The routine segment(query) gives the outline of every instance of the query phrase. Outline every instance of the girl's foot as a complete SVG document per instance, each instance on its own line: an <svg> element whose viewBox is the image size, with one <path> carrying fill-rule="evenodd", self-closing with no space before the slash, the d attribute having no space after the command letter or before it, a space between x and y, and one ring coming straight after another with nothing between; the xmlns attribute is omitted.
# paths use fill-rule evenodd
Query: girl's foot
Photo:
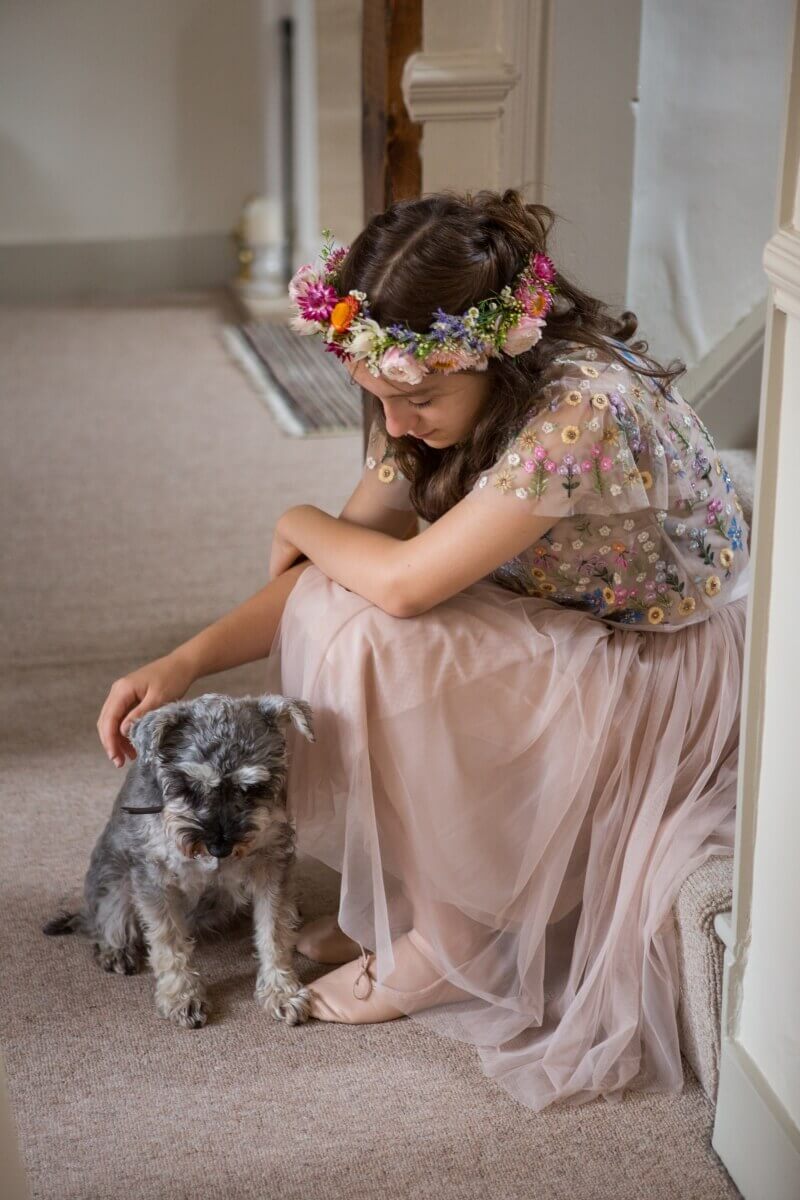
<svg viewBox="0 0 800 1200"><path fill-rule="evenodd" d="M413 1011L468 999L468 994L443 978L431 960L434 956L431 949L414 929L393 943L395 969L386 981L386 988L377 982L374 973L375 955L362 950L361 957L324 975L308 986L311 1002L310 1012L312 1017L320 1020L354 1024L383 1022L396 1019ZM399 1009L392 999L393 990L403 994L403 1010Z"/></svg>
<svg viewBox="0 0 800 1200"><path fill-rule="evenodd" d="M299 933L295 948L302 954L313 961L328 964L338 964L350 962L359 952L359 944L348 937L339 927L336 915L327 915L304 925Z"/></svg>

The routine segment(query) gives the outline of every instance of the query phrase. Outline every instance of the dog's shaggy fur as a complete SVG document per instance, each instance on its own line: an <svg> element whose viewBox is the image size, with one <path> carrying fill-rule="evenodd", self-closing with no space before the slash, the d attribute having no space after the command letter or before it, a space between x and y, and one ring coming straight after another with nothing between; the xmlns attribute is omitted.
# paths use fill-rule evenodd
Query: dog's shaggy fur
<svg viewBox="0 0 800 1200"><path fill-rule="evenodd" d="M96 958L105 971L127 974L137 971L143 941L156 979L156 1005L160 1015L187 1029L203 1026L209 1014L203 986L190 961L196 933L223 928L237 911L251 904L259 965L255 994L257 1002L272 1016L293 1025L309 1019L309 996L296 977L292 963L294 935L299 919L293 892L294 830L285 811L287 756L284 728L290 722L312 742L311 709L306 702L277 695L237 698L210 693L191 701L176 701L146 714L133 723L128 735L137 752L94 849L84 883L84 905L79 913L63 913L43 927L47 935L82 932L92 940Z"/></svg>

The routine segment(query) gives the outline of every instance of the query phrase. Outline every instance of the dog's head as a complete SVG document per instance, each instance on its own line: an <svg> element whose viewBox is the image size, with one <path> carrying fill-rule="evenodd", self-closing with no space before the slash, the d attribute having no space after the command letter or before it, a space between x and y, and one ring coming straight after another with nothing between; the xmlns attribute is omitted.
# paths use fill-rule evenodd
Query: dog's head
<svg viewBox="0 0 800 1200"><path fill-rule="evenodd" d="M271 694L239 698L210 693L193 700L170 703L148 713L132 723L127 736L135 747L142 768L149 768L157 784L165 827L185 856L206 853L220 860L232 854L239 856L255 848L271 822L275 810L284 805L287 764L285 729L290 723L313 742L310 706L304 701Z"/></svg>

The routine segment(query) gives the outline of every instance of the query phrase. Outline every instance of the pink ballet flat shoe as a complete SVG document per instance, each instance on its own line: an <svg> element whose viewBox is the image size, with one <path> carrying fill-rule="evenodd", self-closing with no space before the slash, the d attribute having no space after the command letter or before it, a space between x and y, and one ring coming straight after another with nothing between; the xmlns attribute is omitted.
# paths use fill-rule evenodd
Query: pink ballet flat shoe
<svg viewBox="0 0 800 1200"><path fill-rule="evenodd" d="M301 929L296 942L297 951L313 961L328 964L342 964L350 962L359 951L359 944L347 936L340 928L335 914L330 914L305 924Z"/></svg>
<svg viewBox="0 0 800 1200"><path fill-rule="evenodd" d="M434 965L419 947L428 945L412 930L392 944L396 967L391 976L391 985L385 987L377 981L373 973L375 956L361 947L361 957L326 974L308 986L311 1017L319 1020L353 1024L386 1022L402 1017L413 1011L466 999L467 994L442 978ZM403 1009L398 1008L394 995L403 995Z"/></svg>
<svg viewBox="0 0 800 1200"><path fill-rule="evenodd" d="M374 965L375 955L362 949L360 957L323 976L308 986L311 1017L319 1020L351 1024L368 1023L378 1023L399 1018L406 1015L390 1003L378 990L374 976L369 971Z"/></svg>

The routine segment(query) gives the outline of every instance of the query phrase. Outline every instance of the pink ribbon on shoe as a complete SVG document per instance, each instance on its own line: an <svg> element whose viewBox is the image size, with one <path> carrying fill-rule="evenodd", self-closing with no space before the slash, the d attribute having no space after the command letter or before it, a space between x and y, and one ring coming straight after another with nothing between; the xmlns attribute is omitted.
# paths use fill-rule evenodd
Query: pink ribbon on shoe
<svg viewBox="0 0 800 1200"><path fill-rule="evenodd" d="M364 947L359 943L361 954L360 958L361 968L353 984L353 997L360 1000L367 1000L373 991L373 982L368 969L371 961L375 956L370 952L365 951ZM368 986L365 994L360 994L358 990L362 978L366 978Z"/></svg>

